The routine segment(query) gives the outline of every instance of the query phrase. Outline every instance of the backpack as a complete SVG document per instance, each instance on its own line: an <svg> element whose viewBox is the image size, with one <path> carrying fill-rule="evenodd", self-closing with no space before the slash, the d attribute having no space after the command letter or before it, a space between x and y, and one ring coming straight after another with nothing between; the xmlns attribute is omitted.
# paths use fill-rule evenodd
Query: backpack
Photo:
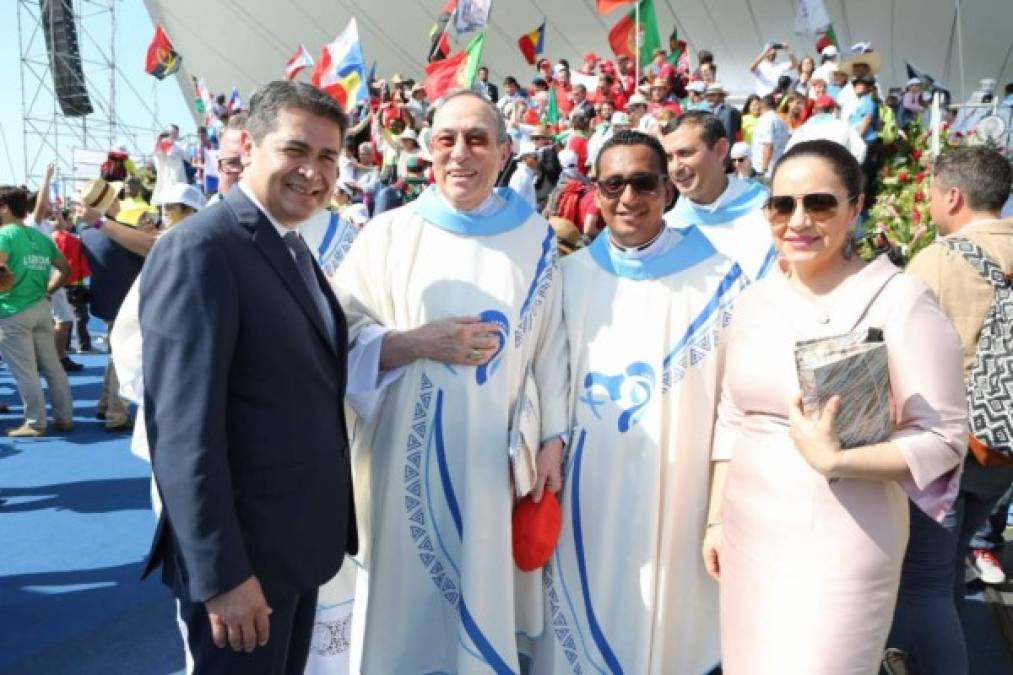
<svg viewBox="0 0 1013 675"><path fill-rule="evenodd" d="M555 190L550 197L546 210L546 217L558 217L567 220L576 225L578 229L582 228L579 217L580 200L592 186L584 184L577 180L571 180Z"/></svg>
<svg viewBox="0 0 1013 675"><path fill-rule="evenodd" d="M979 246L964 238L945 238L940 241L948 248L959 254L990 284L994 292L993 301L986 315L967 382L968 422L971 437L968 445L975 457L984 466L1013 464L1013 281Z"/></svg>
<svg viewBox="0 0 1013 675"><path fill-rule="evenodd" d="M107 182L114 181L121 181L125 180L127 176L126 161L129 156L125 153L114 151L109 151L107 158L100 166L100 177Z"/></svg>

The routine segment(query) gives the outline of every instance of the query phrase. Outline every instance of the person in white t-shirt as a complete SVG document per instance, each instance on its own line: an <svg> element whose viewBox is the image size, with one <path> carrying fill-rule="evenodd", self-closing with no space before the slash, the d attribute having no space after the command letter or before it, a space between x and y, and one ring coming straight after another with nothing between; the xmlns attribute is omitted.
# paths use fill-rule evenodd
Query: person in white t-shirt
<svg viewBox="0 0 1013 675"><path fill-rule="evenodd" d="M772 42L765 45L763 50L754 60L750 67L756 81L756 94L762 97L774 91L781 76L787 74L796 69L798 65L798 59L791 51L789 46L785 43ZM775 63L778 50L783 50L788 57L790 61Z"/></svg>
<svg viewBox="0 0 1013 675"><path fill-rule="evenodd" d="M768 94L761 98L762 113L754 128L751 151L751 159L754 169L760 174L769 179L772 175L774 166L784 151L790 137L790 131L785 123L776 112L776 103L772 94Z"/></svg>

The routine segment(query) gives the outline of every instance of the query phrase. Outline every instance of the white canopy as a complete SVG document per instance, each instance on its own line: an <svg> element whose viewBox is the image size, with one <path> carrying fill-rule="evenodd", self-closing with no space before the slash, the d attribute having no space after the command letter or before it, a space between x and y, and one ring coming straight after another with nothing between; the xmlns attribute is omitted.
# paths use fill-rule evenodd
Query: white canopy
<svg viewBox="0 0 1013 675"><path fill-rule="evenodd" d="M421 80L432 25L446 0L144 0L154 21L162 23L184 61L177 78L187 100L194 98L190 75L202 76L212 91L227 92L237 85L245 96L259 84L282 77L284 64L302 42L316 60L323 44L332 41L354 15L357 19L367 69L375 59L378 78L396 74ZM843 51L856 42L870 42L883 58L882 85L903 85L907 80L905 60L937 79L953 92L955 101L963 101L984 77L997 80L1000 88L1013 79L1013 1L1004 0L824 0ZM695 67L697 50L708 49L715 54L720 82L733 93L747 93L754 87L748 66L766 41L788 41L797 55L815 55L814 39L794 34L796 0L654 0L663 47L674 26L689 45ZM493 82L512 74L525 84L535 72L522 59L516 40L546 20L545 55L551 59L566 58L577 68L587 50L611 57L606 32L624 15L626 7L599 18L595 0L497 0L493 4L484 57ZM451 41L455 51L467 41L451 32Z"/></svg>

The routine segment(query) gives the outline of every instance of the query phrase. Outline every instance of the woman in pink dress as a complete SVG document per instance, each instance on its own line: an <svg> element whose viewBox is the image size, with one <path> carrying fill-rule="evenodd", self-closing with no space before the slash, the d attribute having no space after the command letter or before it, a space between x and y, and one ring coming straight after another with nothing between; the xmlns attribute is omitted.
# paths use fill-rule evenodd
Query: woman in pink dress
<svg viewBox="0 0 1013 675"><path fill-rule="evenodd" d="M825 140L795 145L777 164L766 211L780 256L779 268L747 290L738 302L727 345L725 380L713 450L714 486L703 555L709 571L720 583L723 668L726 675L873 675L878 669L891 622L908 534L908 498L931 517L940 520L955 495L966 438L961 349L956 332L923 283L903 274L883 257L867 264L854 254L851 230L863 204L861 168L845 148ZM831 423L840 403L833 398L818 419L803 416L793 352L797 340L839 335L870 328L882 329L887 349L895 429L885 442L843 451Z"/></svg>

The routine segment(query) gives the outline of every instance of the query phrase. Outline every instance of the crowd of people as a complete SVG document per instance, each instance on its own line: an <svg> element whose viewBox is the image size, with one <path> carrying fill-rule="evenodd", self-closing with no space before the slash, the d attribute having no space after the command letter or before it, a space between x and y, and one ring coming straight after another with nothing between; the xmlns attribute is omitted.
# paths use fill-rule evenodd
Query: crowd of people
<svg viewBox="0 0 1013 675"><path fill-rule="evenodd" d="M878 173L896 139L923 121L927 95L917 78L883 96L876 78L881 56L866 46L845 56L829 45L814 58L770 42L750 65L756 87L739 108L730 103L713 54L702 50L692 73L658 49L637 82L631 61L586 54L579 68L541 58L529 87L510 75L498 87L481 67L474 86L428 102L425 86L397 77L371 83L371 98L348 114L310 85L280 81L260 86L246 111L212 110L189 150L172 126L155 141L153 166L111 165L81 190L71 212L53 208L47 191L0 185L0 353L18 384L25 420L10 436L48 433L40 373L48 382L55 431L72 430L67 350L73 325L86 351L88 312L108 323L112 350L98 411L111 431L133 428L132 450L152 463L152 499L159 521L146 571L157 569L176 596L190 670L220 673L326 672L332 656L366 673L453 672L866 673L968 674L968 655L958 614L970 570L991 584L1006 581L998 556L1013 477L1010 443L985 445L969 428L968 399L988 361L1011 363L1013 345L1000 329L985 359L979 339L1009 307L1013 220L1001 218L1013 181L1009 160L987 147L949 147L932 166L931 213L941 237L901 271L883 256L867 262L856 251L862 217L876 199ZM889 372L889 434L845 448L838 419L863 389L825 400L815 414L802 401L795 351L801 341L880 334ZM525 524L510 517L525 498L541 506L541 519ZM526 546L545 554L535 571L520 571L513 561ZM1008 390L996 409L1011 420Z"/></svg>

